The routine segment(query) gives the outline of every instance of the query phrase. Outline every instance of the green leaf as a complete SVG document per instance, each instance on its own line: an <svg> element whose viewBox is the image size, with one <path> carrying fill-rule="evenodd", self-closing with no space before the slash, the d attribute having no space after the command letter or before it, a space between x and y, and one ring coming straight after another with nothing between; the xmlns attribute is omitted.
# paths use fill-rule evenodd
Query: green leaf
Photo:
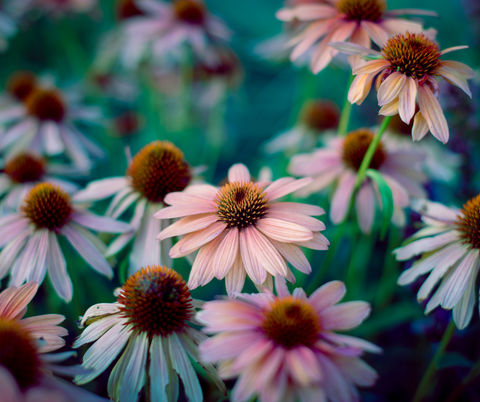
<svg viewBox="0 0 480 402"><path fill-rule="evenodd" d="M390 224L393 214L394 210L393 195L391 190L387 183L380 173L377 170L369 169L366 172L366 176L372 179L376 184L379 190L381 198L382 204L383 220L381 232L381 239L384 238Z"/></svg>
<svg viewBox="0 0 480 402"><path fill-rule="evenodd" d="M458 366L461 367L469 367L467 368L473 367L473 363L465 357L459 353L455 352L450 352L442 355L437 358L435 362L436 368L439 369Z"/></svg>

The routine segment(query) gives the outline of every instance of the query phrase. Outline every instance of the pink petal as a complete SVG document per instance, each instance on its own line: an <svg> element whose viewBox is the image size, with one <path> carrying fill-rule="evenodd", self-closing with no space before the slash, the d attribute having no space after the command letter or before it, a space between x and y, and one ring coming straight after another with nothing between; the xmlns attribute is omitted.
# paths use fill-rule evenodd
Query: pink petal
<svg viewBox="0 0 480 402"><path fill-rule="evenodd" d="M218 221L218 217L214 214L208 213L210 214L201 214L189 216L182 218L169 226L158 234L157 239L163 240L170 237L178 236L197 231L201 230L209 226L215 222Z"/></svg>
<svg viewBox="0 0 480 402"><path fill-rule="evenodd" d="M170 251L170 256L173 258L178 258L181 256L187 255L196 250L205 244L213 240L223 232L227 228L223 222L216 222L206 228L196 232L187 235L182 238Z"/></svg>
<svg viewBox="0 0 480 402"><path fill-rule="evenodd" d="M382 48L389 38L389 36L386 31L382 28L380 24L365 20L361 20L361 25L367 32L372 40L381 48Z"/></svg>
<svg viewBox="0 0 480 402"><path fill-rule="evenodd" d="M293 192L311 183L314 179L306 177L302 179L294 180L288 183L279 186L278 182L283 179L277 180L267 187L264 190L268 199L271 201L284 196Z"/></svg>
<svg viewBox="0 0 480 402"><path fill-rule="evenodd" d="M471 99L473 97L470 90L468 84L462 74L453 68L448 67L444 65L437 70L437 74L441 76L450 83L458 87L464 91Z"/></svg>
<svg viewBox="0 0 480 402"><path fill-rule="evenodd" d="M278 277L275 277L275 287L278 297L289 297L290 295L286 282L284 278L280 276L276 276Z"/></svg>
<svg viewBox="0 0 480 402"><path fill-rule="evenodd" d="M266 270L263 268L255 255L254 251L251 248L251 243L248 238L249 234L247 230L241 230L240 233L240 248L242 260L244 264L247 273L254 283L261 285L265 281L267 274Z"/></svg>
<svg viewBox="0 0 480 402"><path fill-rule="evenodd" d="M404 90L404 86L406 82L407 76L398 72L394 72L385 79L380 86L378 92L378 100L379 106L385 105L397 99L400 93L400 92Z"/></svg>
<svg viewBox="0 0 480 402"><path fill-rule="evenodd" d="M163 219L178 218L191 215L195 215L205 213L211 213L216 211L216 207L212 205L202 204L191 204L189 205L184 205L172 206L164 208L154 214L154 217L158 219Z"/></svg>
<svg viewBox="0 0 480 402"><path fill-rule="evenodd" d="M250 179L250 174L248 169L245 165L241 164L235 164L229 169L228 174L228 179L230 183L237 182L250 182L251 178Z"/></svg>
<svg viewBox="0 0 480 402"><path fill-rule="evenodd" d="M299 225L281 220L270 218L264 218L257 221L256 228L258 229L268 237L281 242L301 242L311 240L313 237L313 232Z"/></svg>
<svg viewBox="0 0 480 402"><path fill-rule="evenodd" d="M310 264L302 251L298 245L288 243L280 242L270 239L270 240L275 247L286 260L294 267L301 272L307 274L311 274L311 268Z"/></svg>
<svg viewBox="0 0 480 402"><path fill-rule="evenodd" d="M448 125L440 105L434 95L429 88L424 85L418 87L418 99L421 112L426 121L431 132L435 137L445 144L448 140L449 136L449 130Z"/></svg>
<svg viewBox="0 0 480 402"><path fill-rule="evenodd" d="M316 232L318 233L313 233L313 239L309 240L305 242L295 242L297 245L308 248L316 250L327 250L330 243L326 238L325 236L320 233Z"/></svg>
<svg viewBox="0 0 480 402"><path fill-rule="evenodd" d="M237 228L231 228L226 231L226 234L219 246L213 258L212 265L215 270L216 274L215 276L220 280L224 278L232 267L239 253L239 234Z"/></svg>
<svg viewBox="0 0 480 402"><path fill-rule="evenodd" d="M361 105L367 96L371 88L372 82L376 74L368 74L366 75L362 75L356 76L351 85L348 94L348 99L350 103L355 104Z"/></svg>
<svg viewBox="0 0 480 402"><path fill-rule="evenodd" d="M370 304L366 302L356 301L351 301L328 307L321 312L321 321L323 329L340 330L346 330L355 328L361 324L369 315L371 310Z"/></svg>
<svg viewBox="0 0 480 402"><path fill-rule="evenodd" d="M353 74L355 75L376 74L385 69L389 64L389 62L383 59L379 60L377 60L369 61L355 68L354 67Z"/></svg>
<svg viewBox="0 0 480 402"><path fill-rule="evenodd" d="M340 41L342 42L330 42L328 45L338 50L343 53L346 53L352 55L369 55L373 54L377 55L381 55L381 53L377 51L367 47L354 43Z"/></svg>
<svg viewBox="0 0 480 402"><path fill-rule="evenodd" d="M340 179L339 184L334 194L331 204L330 214L330 218L334 224L338 224L345 218L350 201L354 188L356 180L356 174L348 170Z"/></svg>
<svg viewBox="0 0 480 402"><path fill-rule="evenodd" d="M315 216L325 214L324 209L318 206L314 205L306 204L291 202L281 202L275 203L270 204L269 208L269 212L277 211L284 212L294 212L300 214Z"/></svg>
<svg viewBox="0 0 480 402"><path fill-rule="evenodd" d="M198 253L192 266L192 269L189 277L188 286L190 289L194 289L199 286L203 286L212 280L215 274L215 270L212 264L212 259L219 245L223 238L223 235L221 235L216 238L201 248Z"/></svg>
<svg viewBox="0 0 480 402"><path fill-rule="evenodd" d="M409 124L415 113L416 98L417 92L417 84L415 80L410 77L407 77L405 85L403 91L400 92L399 99L398 112L401 119L407 124Z"/></svg>
<svg viewBox="0 0 480 402"><path fill-rule="evenodd" d="M0 309L0 316L8 319L16 316L28 305L35 295L38 289L38 282L29 282L11 292L9 299L3 301L4 304L2 309Z"/></svg>
<svg viewBox="0 0 480 402"><path fill-rule="evenodd" d="M397 260L400 261L408 260L414 256L431 251L435 250L444 246L452 242L458 241L459 235L457 231L451 230L447 232L436 236L435 236L415 241L405 246L393 250Z"/></svg>
<svg viewBox="0 0 480 402"><path fill-rule="evenodd" d="M235 293L240 292L243 288L246 276L246 271L243 264L240 251L237 251L236 258L232 267L227 274L225 278L225 281L227 293L230 298L234 297Z"/></svg>
<svg viewBox="0 0 480 402"><path fill-rule="evenodd" d="M368 181L363 183L358 192L355 202L357 218L361 231L366 234L370 233L373 224L374 216L374 208L375 202L373 190L369 182Z"/></svg>
<svg viewBox="0 0 480 402"><path fill-rule="evenodd" d="M255 228L250 226L245 229L247 233L246 238L252 251L261 265L265 269L273 276L280 275L286 278L287 274L287 267L284 259L268 239L259 231Z"/></svg>
<svg viewBox="0 0 480 402"><path fill-rule="evenodd" d="M309 300L312 305L318 312L322 312L326 308L331 306L339 302L344 296L346 292L346 288L344 283L340 281L332 281L323 285L319 288L310 296Z"/></svg>
<svg viewBox="0 0 480 402"><path fill-rule="evenodd" d="M471 79L475 77L475 71L471 68L463 63L455 61L451 61L450 60L446 61L442 61L442 65L451 69L455 70L460 74L466 79Z"/></svg>
<svg viewBox="0 0 480 402"><path fill-rule="evenodd" d="M274 211L269 210L267 215L269 218L281 220L297 224L303 227L312 231L321 231L325 230L325 224L317 219L311 217L296 213L292 212L288 212Z"/></svg>
<svg viewBox="0 0 480 402"><path fill-rule="evenodd" d="M442 55L455 51L467 49L470 47L466 46L455 46L457 47L452 47L445 49L442 52L441 50L441 55Z"/></svg>
<svg viewBox="0 0 480 402"><path fill-rule="evenodd" d="M415 116L412 131L412 137L413 141L418 141L422 139L429 131L428 123L427 122L424 118L421 112L419 110Z"/></svg>
<svg viewBox="0 0 480 402"><path fill-rule="evenodd" d="M198 204L214 205L212 199L203 195L199 195L192 193L187 192L172 192L166 195L165 199L165 203L171 205L192 205L193 203ZM219 190L215 189L216 190L215 194Z"/></svg>

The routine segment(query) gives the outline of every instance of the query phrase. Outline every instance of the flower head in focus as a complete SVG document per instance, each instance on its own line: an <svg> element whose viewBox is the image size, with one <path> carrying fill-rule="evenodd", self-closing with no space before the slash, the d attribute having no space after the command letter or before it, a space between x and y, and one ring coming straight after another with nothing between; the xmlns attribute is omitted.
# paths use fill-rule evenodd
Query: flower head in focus
<svg viewBox="0 0 480 402"><path fill-rule="evenodd" d="M288 154L300 151L308 150L317 145L321 134L337 129L340 117L340 111L338 107L334 102L327 100L310 100L305 103L302 108L297 122L295 126L279 134L264 144L264 149L266 153L271 154L281 151Z"/></svg>
<svg viewBox="0 0 480 402"><path fill-rule="evenodd" d="M153 402L176 401L178 397L179 377L182 381L189 402L203 402L202 391L190 358L199 363L198 344L206 339L205 335L189 326L187 321L197 322L194 318L195 312L194 303L185 282L177 272L166 267L154 265L143 268L130 277L118 292L118 298L115 303L94 305L87 310L81 321L81 326L88 326L74 344L75 349L87 343L94 342L84 357L82 366L91 372L76 377L75 383L84 384L92 380L108 368L111 363L120 355L110 375L108 385L109 396L116 402L136 402L140 392L150 377L148 399ZM222 392L226 393L225 387L211 364L200 363Z"/></svg>
<svg viewBox="0 0 480 402"><path fill-rule="evenodd" d="M125 176L103 179L91 182L85 189L74 195L73 199L78 202L93 202L114 196L105 214L115 219L121 216L126 210L135 205L131 222L131 230L121 235L110 244L106 252L107 257L115 255L122 250L133 240L133 245L129 257L129 275L133 274L140 267L152 263L157 265L170 263L169 251L172 245L169 240L161 242L155 238L159 231L168 226L170 222L166 221L161 222L153 217L154 213L164 206L165 198L172 192L182 191L189 185L195 170L191 168L185 160L183 152L171 143L167 141L154 141L144 147L135 155L128 168Z"/></svg>
<svg viewBox="0 0 480 402"><path fill-rule="evenodd" d="M367 129L360 129L349 133L346 137L337 137L332 139L325 148L319 149L311 153L297 155L292 158L288 169L291 174L298 176L305 176L314 177L312 183L299 191L303 196L320 191L333 183L337 184L331 203L330 218L335 225L342 222L346 216L357 178L357 174L366 152L374 137L373 132ZM424 154L411 150L390 150L381 141L374 154L369 168L377 170L385 180L392 191L395 210L394 215L394 222L401 226L405 219L403 209L409 206L411 197L425 197L425 192L422 185L426 180L426 176L419 171L424 158ZM375 215L375 201L378 197L376 188L371 178L366 178L362 184L355 198L355 205L357 218L361 231L368 234L373 226Z"/></svg>
<svg viewBox="0 0 480 402"><path fill-rule="evenodd" d="M389 39L381 48L380 52L356 45L338 42L330 44L335 48L347 53L361 55L372 56L374 60L369 61L353 69L353 74L356 76L349 90L348 99L351 103L361 104L370 91L373 80L376 78L376 84L378 102L381 107L379 114L386 116L400 115L401 120L408 124L414 117L414 123L412 129L412 139L417 141L423 138L429 131L441 142L446 143L449 138L449 128L441 107L437 99L439 95L439 85L436 77L442 77L448 82L461 88L465 93L471 97L471 93L466 80L475 77L475 72L465 64L456 61L442 60L443 55L450 52L466 48L462 46L440 50L439 46L423 33L411 33L407 32ZM419 111L415 110L418 101Z"/></svg>
<svg viewBox="0 0 480 402"><path fill-rule="evenodd" d="M92 167L92 158L104 158L104 151L84 134L77 129L75 123L81 122L92 123L100 123L100 113L98 109L78 104L76 93L70 93L51 86L37 86L29 89L28 96L23 97L20 103L13 103L3 109L0 115L0 122L9 126L0 137L0 150L15 154L28 149L43 155L51 156L63 154L75 164L79 169L88 170ZM29 88L26 84L25 91Z"/></svg>
<svg viewBox="0 0 480 402"><path fill-rule="evenodd" d="M297 20L306 24L303 30L286 45L294 47L290 57L293 62L313 47L310 62L312 71L316 74L325 68L338 53L338 49L329 48L329 42L345 41L365 47L370 49L372 41L382 48L391 36L408 31L414 33L419 33L423 31L423 27L420 23L406 20L398 17L406 14L417 15L437 15L433 12L422 10L410 9L387 11L385 0L326 0L328 1L311 4L302 4L284 8L277 12L277 18L283 21L290 21ZM351 67L357 66L361 60L355 55L350 58Z"/></svg>
<svg viewBox="0 0 480 402"><path fill-rule="evenodd" d="M476 300L475 285L480 263L480 196L476 196L463 205L463 209L450 208L438 203L423 200L419 200L412 204L412 208L421 214L425 226L407 240L407 244L393 251L397 260L404 261L420 255L421 259L415 261L412 267L403 272L398 280L398 284L403 285L411 283L422 275L430 273L418 292L417 297L419 301L423 301L432 293L439 282L440 284L426 305L425 314L440 306L445 309L453 309L453 318L458 328L463 329L468 325L472 317Z"/></svg>
<svg viewBox="0 0 480 402"><path fill-rule="evenodd" d="M4 216L0 218L0 245L3 249L0 253L0 279L10 273L10 284L17 287L26 281L35 281L41 284L48 270L50 280L55 290L61 298L67 301L71 300L73 292L73 286L67 271L67 265L58 241L58 236L63 235L84 260L96 271L108 277L113 277L113 270L102 254L105 250L105 246L102 241L88 230L111 233L122 233L130 230L130 225L105 217L98 216L74 204L68 194L59 186L49 183L42 183L35 186L28 192L23 201L19 212Z"/></svg>
<svg viewBox="0 0 480 402"><path fill-rule="evenodd" d="M330 242L319 232L325 229L324 223L310 216L325 213L319 206L288 202L277 202L279 198L298 190L311 182L310 178L298 180L288 177L282 178L272 182L253 182L247 168L242 164L236 164L231 167L228 173L228 182L220 188L209 185L192 185L182 192L169 193L165 198L165 203L171 205L156 213L155 217L162 219L182 218L163 230L158 237L163 240L170 237L184 235L170 251L170 257L175 258L186 256L199 249L189 279L189 289L205 285L215 277L226 280L227 294L232 295L242 289L247 274L257 286L271 281L272 276L282 276L294 283L295 278L286 262L305 274L312 272L310 265L299 246L320 250L326 250Z"/></svg>
<svg viewBox="0 0 480 402"><path fill-rule="evenodd" d="M233 390L232 397L233 402L245 402L257 394L259 402L292 402L296 400L335 401L353 402L358 400L359 395L356 386L372 386L376 381L377 373L360 358L364 351L379 353L381 349L366 341L333 332L352 329L360 325L370 312L369 303L358 301L339 303L346 293L344 283L337 281L330 282L319 288L308 298L303 290L297 287L291 296L283 278L276 278L277 296L267 290L260 294L238 294L236 300L219 300L206 302L197 316L199 321L205 325L204 332L216 335L200 344L200 356L205 362L219 363L219 374L226 379L239 377Z"/></svg>

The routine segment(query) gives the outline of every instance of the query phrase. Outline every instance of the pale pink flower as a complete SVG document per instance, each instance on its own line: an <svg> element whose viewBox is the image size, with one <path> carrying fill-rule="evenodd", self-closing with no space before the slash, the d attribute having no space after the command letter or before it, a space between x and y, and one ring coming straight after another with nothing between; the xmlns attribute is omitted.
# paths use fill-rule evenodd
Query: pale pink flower
<svg viewBox="0 0 480 402"><path fill-rule="evenodd" d="M342 331L356 328L369 316L371 308L367 302L357 301L339 303L347 291L341 281L332 281L319 288L308 298L302 288L296 288L291 296L283 278L279 277L276 281L277 296L267 290L260 294L237 294L236 300L219 300L206 302L197 316L198 320L205 325L204 332L216 335L200 344L200 353L203 361L219 364L219 374L226 379L239 377L233 390L232 397L233 402L249 401L256 394L260 402L293 402L297 400L313 402L321 401L346 402L358 401L359 395L356 386L373 386L378 374L360 358L364 351L379 353L381 349L367 341L350 336L337 334L333 331Z"/></svg>
<svg viewBox="0 0 480 402"><path fill-rule="evenodd" d="M30 150L43 155L52 156L62 154L72 161L79 169L88 170L92 165L92 157L101 159L105 156L104 151L77 128L75 124L81 122L92 124L100 124L101 116L99 109L82 105L78 101L78 94L66 92L54 87L45 85L41 87L37 86L19 103L12 103L8 107L4 107L0 113L0 124L6 124L7 128L0 138L0 151L7 151L11 154L26 150Z"/></svg>
<svg viewBox="0 0 480 402"><path fill-rule="evenodd" d="M357 174L366 152L374 136L373 132L367 129L360 129L350 133L345 137L337 137L332 139L325 148L319 149L311 153L297 155L292 158L288 170L293 175L314 177L312 183L299 191L301 195L308 195L322 190L334 183L336 187L331 203L330 212L330 219L336 224L342 222L346 217L357 178ZM405 219L403 209L409 206L411 197L425 197L425 192L422 185L426 180L426 176L419 170L425 156L421 153L410 150L390 150L380 142L371 161L369 168L377 170L385 180L392 191L395 210L394 215L394 222L399 226L403 225ZM375 216L375 204L379 202L379 194L374 182L369 178L365 178L356 196L355 201L356 214L360 229L365 233L369 233L373 225Z"/></svg>
<svg viewBox="0 0 480 402"><path fill-rule="evenodd" d="M334 48L346 53L373 57L374 59L354 68L352 73L356 76L349 90L348 99L351 103L361 104L370 91L373 80L377 77L376 84L378 103L381 107L379 114L386 116L398 115L408 125L413 117L412 139L417 141L423 138L429 131L441 142L446 143L449 138L449 128L442 109L437 99L439 92L439 85L436 77L442 77L448 82L461 88L467 95L472 96L466 80L475 77L474 70L461 62L441 60L443 55L453 51L467 48L465 45L446 49L441 52L438 45L421 32L417 34L407 32L391 38L381 46L381 52L376 51L352 44L339 42L331 43ZM418 102L419 109L418 113L416 107Z"/></svg>
<svg viewBox="0 0 480 402"><path fill-rule="evenodd" d="M30 282L18 288L10 287L0 293L0 386L2 402L99 402L104 400L54 376L56 374L64 376L74 376L85 372L80 366L60 366L56 364L73 356L76 352L66 352L54 354L49 353L65 346L65 341L61 338L68 335L67 329L57 326L66 318L62 315L52 314L23 318L27 310L27 306L37 292L38 286L37 282Z"/></svg>
<svg viewBox="0 0 480 402"><path fill-rule="evenodd" d="M450 208L438 203L423 200L419 200L412 204L412 208L421 214L425 226L407 240L407 244L393 251L397 260L403 261L421 255L421 259L415 261L412 267L403 272L398 279L398 284L403 285L411 283L420 276L430 273L418 292L417 297L419 301L424 301L434 290L441 279L440 284L426 305L426 315L439 305L445 309L453 309L453 318L458 328L463 329L468 325L472 317L476 299L475 285L480 263L480 195L466 202L462 209Z"/></svg>
<svg viewBox="0 0 480 402"><path fill-rule="evenodd" d="M211 15L202 0L175 0L169 3L161 1L149 0L137 0L136 5L145 15L129 18L124 24L125 33L121 57L124 65L128 67L136 67L149 51L153 60L165 60L170 58L185 59L185 44L189 47L196 57L202 59L209 54L210 45L216 41L227 41L231 35L228 29L221 20Z"/></svg>
<svg viewBox="0 0 480 402"><path fill-rule="evenodd" d="M182 277L172 269L156 265L143 268L130 277L117 293L118 302L98 304L90 307L80 321L81 328L88 326L74 344L75 349L87 343L95 342L85 354L82 366L90 372L76 376L75 383L84 384L94 379L109 367L116 358L120 356L109 377L108 386L109 396L116 402L136 402L140 393L149 377L148 400L154 402L176 401L178 397L179 378L181 379L189 402L203 402L202 390L190 359L200 363L222 392L226 395L226 388L212 365L200 362L197 348L199 343L206 339L205 335L188 325L187 321L198 323L195 319L195 304Z"/></svg>
<svg viewBox="0 0 480 402"><path fill-rule="evenodd" d="M298 180L288 177L282 178L272 182L252 182L248 169L242 163L231 166L228 175L228 182L220 188L209 185L192 185L182 192L169 193L165 198L165 203L172 205L157 212L154 216L160 219L183 218L161 231L158 237L163 240L170 237L184 235L170 251L170 257L177 258L185 256L199 250L192 267L189 282L190 289L205 285L215 277L226 280L226 286L229 296L243 289L246 273L257 286L271 280L272 276L282 276L294 283L295 277L287 265L287 261L298 270L306 274L311 273L311 267L299 246L320 250L326 250L330 242L319 232L325 229L324 223L310 216L324 214L323 209L317 206L288 202L277 202L279 198L291 193L309 184L313 180L309 178Z"/></svg>
<svg viewBox="0 0 480 402"><path fill-rule="evenodd" d="M325 68L338 53L338 50L329 47L329 42L342 41L347 41L367 48L371 48L371 41L382 47L390 37L408 30L413 33L420 33L423 29L422 24L397 17L408 14L415 15L437 15L429 11L413 9L407 9L387 11L385 0L328 0L324 3L316 4L301 4L296 6L283 8L277 12L277 18L283 21L290 21L297 20L307 23L302 32L285 45L295 47L290 57L293 62L314 46L311 58L311 69L316 74ZM352 66L359 65L359 58L354 56L349 60Z"/></svg>
<svg viewBox="0 0 480 402"><path fill-rule="evenodd" d="M113 274L112 268L102 254L105 250L105 244L88 229L94 230L98 232L117 233L127 232L131 229L131 225L105 217L98 216L71 202L70 196L59 187L48 183L41 183L32 188L23 201L20 211L0 218L0 245L3 249L0 253L0 279L10 273L10 284L17 287L26 281L34 281L42 283L48 270L50 280L55 290L61 298L67 301L71 300L73 292L73 286L67 271L67 265L62 251L58 242L58 236L65 236L69 243L92 268L101 274L111 278Z"/></svg>
<svg viewBox="0 0 480 402"><path fill-rule="evenodd" d="M133 240L132 250L129 254L129 276L141 267L149 264L162 265L171 265L171 260L168 254L172 244L170 239L161 242L155 238L159 231L165 228L170 224L169 220L161 222L153 217L154 213L164 206L164 199L169 193L183 190L190 182L196 170L191 168L185 160L183 152L171 143L167 141L154 141L144 147L138 152L130 163L125 176L115 177L93 181L86 188L73 196L73 200L77 202L93 202L114 196L105 214L114 219L118 218L127 210L135 206L130 224L131 229L114 240L108 247L105 254L107 257L114 256L126 247Z"/></svg>

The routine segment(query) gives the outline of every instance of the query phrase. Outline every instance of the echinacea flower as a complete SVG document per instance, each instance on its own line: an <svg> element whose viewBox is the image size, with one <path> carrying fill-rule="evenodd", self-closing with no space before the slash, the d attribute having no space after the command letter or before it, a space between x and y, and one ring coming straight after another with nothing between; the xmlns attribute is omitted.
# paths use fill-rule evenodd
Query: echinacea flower
<svg viewBox="0 0 480 402"><path fill-rule="evenodd" d="M472 69L463 63L441 59L444 54L468 47L462 46L440 50L439 46L423 33L411 33L407 32L389 39L381 48L380 52L369 49L362 46L339 42L331 43L332 46L346 53L373 57L374 59L354 68L353 73L355 77L349 90L348 99L352 104L361 104L370 91L373 80L377 77L376 83L378 103L381 107L379 114L386 116L398 115L408 125L413 117L412 139L417 141L423 138L429 131L441 142L446 143L449 138L449 128L441 107L437 99L439 95L439 85L436 77L442 77L448 82L461 88L465 93L471 97L471 93L466 80L472 78L476 75ZM419 111L415 110L418 101Z"/></svg>
<svg viewBox="0 0 480 402"><path fill-rule="evenodd" d="M24 152L8 158L3 165L2 172L0 175L0 195L3 199L0 204L8 210L19 210L22 201L28 192L36 185L42 182L47 182L55 184L61 187L68 193L72 193L79 189L77 185L69 181L55 177L58 174L67 174L72 172L72 169L68 166L52 163L40 156L30 152Z"/></svg>
<svg viewBox="0 0 480 402"><path fill-rule="evenodd" d="M129 67L135 67L146 56L147 50L151 52L152 60L164 60L173 57L180 59L184 58L183 48L186 44L198 59L202 59L209 54L209 46L216 41L227 41L230 37L230 32L222 21L211 15L202 0L175 0L169 3L161 1L149 0L138 0L136 3L144 15L133 17L124 23L125 32L122 53L123 64Z"/></svg>
<svg viewBox="0 0 480 402"><path fill-rule="evenodd" d="M19 70L11 74L8 78L6 83L5 90L0 96L0 105L4 108L7 106L17 105L25 101L26 99L38 85L38 79L36 75L30 71L26 70Z"/></svg>
<svg viewBox="0 0 480 402"><path fill-rule="evenodd" d="M110 398L117 402L136 402L140 392L147 381L149 385L147 399L153 402L174 402L178 400L179 378L181 379L189 402L203 402L202 390L190 359L200 363L222 392L226 395L225 387L212 365L200 362L197 347L199 343L206 339L205 335L188 325L187 321L195 321L194 302L182 277L174 270L161 266L154 265L143 268L130 277L118 292L118 300L114 303L97 304L88 309L79 324L87 327L74 344L75 349L87 343L95 342L84 355L82 367L91 372L77 376L75 380L76 384L84 384L91 381L108 368L115 359L120 356L110 375L108 383L108 391Z"/></svg>
<svg viewBox="0 0 480 402"><path fill-rule="evenodd" d="M285 153L293 153L297 151L310 149L316 146L320 138L320 134L324 134L325 132L335 130L338 126L340 115L340 111L337 105L331 101L327 100L310 100L305 103L300 112L298 120L295 126L279 134L264 144L264 149L266 153L271 154L281 151Z"/></svg>
<svg viewBox="0 0 480 402"><path fill-rule="evenodd" d="M72 376L85 371L78 366L63 367L57 364L71 357L76 352L67 352L55 354L49 353L64 347L65 341L61 338L68 335L67 329L57 326L66 318L62 315L52 314L23 318L27 310L27 306L37 292L38 284L34 282L30 282L20 287L10 287L0 292L0 389L2 402L38 402L42 401L57 402L99 402L104 400L54 376L54 374L65 376Z"/></svg>
<svg viewBox="0 0 480 402"><path fill-rule="evenodd" d="M219 363L219 373L225 380L239 376L232 393L232 402L245 402L257 394L259 402L332 401L352 402L360 400L356 386L373 386L378 374L360 358L365 351L379 353L381 349L367 341L347 335L340 335L333 332L353 329L360 325L370 314L370 306L367 302L355 301L339 303L346 293L344 284L339 281L332 281L319 288L308 298L302 288L296 288L291 296L283 278L276 278L277 296L267 290L260 294L238 294L236 300L218 300L206 302L197 316L198 320L205 325L204 332L216 335L200 344L200 355L203 361Z"/></svg>
<svg viewBox="0 0 480 402"><path fill-rule="evenodd" d="M295 155L292 159L288 169L291 174L298 176L308 176L314 179L310 185L300 190L301 195L308 195L322 190L333 183L337 184L331 203L330 218L334 224L342 223L346 216L357 178L357 174L366 152L374 137L374 133L367 129L360 129L349 133L346 137L337 137L332 139L325 148L319 149L311 153ZM419 168L425 156L421 153L410 150L390 150L380 142L373 156L369 168L378 171L386 181L392 191L395 210L394 217L396 223L401 226L405 218L403 209L409 206L410 201L409 197L425 197L425 192L421 185L427 180ZM373 225L375 216L375 204L378 197L378 191L371 178L366 178L361 185L355 199L356 214L360 229L365 233L369 233Z"/></svg>
<svg viewBox="0 0 480 402"><path fill-rule="evenodd" d="M70 196L58 186L48 183L41 183L32 188L23 201L19 212L0 217L0 245L3 249L0 253L0 279L10 273L10 284L17 287L26 281L35 281L41 284L48 270L50 280L57 294L66 301L70 301L73 293L73 286L67 271L67 265L58 241L59 235L63 235L84 260L95 270L101 274L111 278L114 274L111 267L101 253L105 250L105 246L100 239L87 229L91 229L99 232L120 233L130 230L130 225L105 217L98 216L72 203Z"/></svg>
<svg viewBox="0 0 480 402"><path fill-rule="evenodd" d="M458 328L463 329L468 325L472 317L476 301L475 290L475 285L480 263L480 195L473 198L463 205L463 209L450 208L438 203L424 200L420 200L412 204L412 208L421 214L425 226L406 241L409 243L393 251L397 260L402 261L421 255L421 259L415 261L412 267L403 272L398 279L398 284L403 285L409 284L422 275L430 273L418 292L417 297L419 301L424 301L434 290L441 279L440 284L426 305L426 315L439 305L445 309L453 309L453 318Z"/></svg>
<svg viewBox="0 0 480 402"><path fill-rule="evenodd" d="M88 123L97 123L100 119L99 109L80 105L75 98L76 94L64 92L57 88L36 86L20 103L5 107L0 113L0 123L9 125L7 129L0 137L0 151L7 151L11 153L17 153L28 149L43 155L54 156L62 153L80 169L87 170L91 168L92 164L91 157L100 158L104 157L104 151L85 135L76 128L75 123L82 121Z"/></svg>
<svg viewBox="0 0 480 402"><path fill-rule="evenodd" d="M325 229L324 223L310 216L324 214L323 209L317 206L290 202L277 202L279 198L298 190L311 182L310 178L298 180L288 177L279 179L270 184L266 182L253 182L247 168L242 164L236 164L231 167L228 173L228 182L220 188L209 185L192 185L182 192L169 193L165 198L165 203L171 205L157 212L154 216L160 219L182 218L163 230L158 236L161 240L175 236L184 235L170 251L170 257L175 258L186 256L199 249L188 281L190 289L205 285L215 277L220 280L225 278L227 291L230 296L242 289L247 274L256 285L261 285L274 276L283 276L293 283L296 279L288 266L287 261L298 270L309 275L311 267L299 246L319 250L328 250L329 241L319 232Z"/></svg>
<svg viewBox="0 0 480 402"><path fill-rule="evenodd" d="M135 156L129 166L125 176L103 179L91 182L86 188L73 196L74 201L81 202L91 202L114 196L105 214L115 219L124 213L130 206L135 205L131 222L131 230L121 235L110 244L106 252L106 257L116 255L133 240L132 250L129 255L129 275L133 274L139 267L154 264L158 265L171 263L168 253L171 247L171 241L161 242L155 238L158 232L169 225L169 221L161 222L153 217L154 213L164 206L165 197L172 192L182 191L190 182L195 171L186 162L182 151L168 141L154 141L141 149Z"/></svg>
<svg viewBox="0 0 480 402"><path fill-rule="evenodd" d="M277 13L277 18L283 21L290 21L297 20L307 23L302 32L285 45L294 47L291 56L292 61L297 59L313 46L314 47L311 57L311 69L316 74L325 68L338 53L338 50L329 47L329 42L347 41L367 48L371 48L371 41L382 47L390 37L408 30L413 33L419 33L423 31L423 27L420 23L397 18L402 15L437 15L429 11L413 9L408 9L387 11L385 0L326 0L328 1L312 4L302 4L281 9ZM349 60L353 67L359 63L359 58L354 56Z"/></svg>

